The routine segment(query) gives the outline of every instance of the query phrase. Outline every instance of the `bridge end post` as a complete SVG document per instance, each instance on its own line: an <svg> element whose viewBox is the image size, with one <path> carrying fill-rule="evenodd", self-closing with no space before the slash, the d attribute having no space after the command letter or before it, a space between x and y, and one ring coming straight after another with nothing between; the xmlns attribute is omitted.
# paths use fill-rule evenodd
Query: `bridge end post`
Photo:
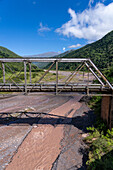
<svg viewBox="0 0 113 170"><path fill-rule="evenodd" d="M3 75L3 82L5 85L5 65L6 64L2 63L2 67Z"/></svg>
<svg viewBox="0 0 113 170"><path fill-rule="evenodd" d="M32 82L31 79L31 63L29 63L29 74L30 78L29 76L30 80L29 79L31 85Z"/></svg>
<svg viewBox="0 0 113 170"><path fill-rule="evenodd" d="M105 121L106 121L109 128L109 129L113 128L113 96L104 96L102 97L101 110L101 118Z"/></svg>
<svg viewBox="0 0 113 170"><path fill-rule="evenodd" d="M27 81L26 70L27 72L26 67L26 62L24 60L24 79L25 83L24 81L25 85L25 95L27 95Z"/></svg>
<svg viewBox="0 0 113 170"><path fill-rule="evenodd" d="M58 93L58 61L56 61L56 96Z"/></svg>

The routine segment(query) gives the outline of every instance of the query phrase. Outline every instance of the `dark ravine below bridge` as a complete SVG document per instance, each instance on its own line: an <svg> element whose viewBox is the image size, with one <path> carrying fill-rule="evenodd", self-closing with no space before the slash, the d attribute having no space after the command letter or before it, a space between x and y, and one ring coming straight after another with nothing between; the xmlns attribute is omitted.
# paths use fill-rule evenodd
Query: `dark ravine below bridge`
<svg viewBox="0 0 113 170"><path fill-rule="evenodd" d="M38 96L37 94L28 96L19 95L21 96L15 96L9 99L1 99L0 106L0 134L1 132L0 141L0 168L1 170L5 168L8 169L21 170L19 169L30 170L47 170L51 169L56 170L61 170L75 169L80 168L85 169L83 159L84 155L83 151L84 149L84 145L82 141L83 135L85 132L86 134L85 127L92 123L94 116L87 106L83 103L79 102L81 96L72 97L50 96L49 95L43 96ZM9 115L13 117L18 115L22 118L8 118ZM22 110L25 113L21 114ZM11 113L10 115L7 113Z"/></svg>

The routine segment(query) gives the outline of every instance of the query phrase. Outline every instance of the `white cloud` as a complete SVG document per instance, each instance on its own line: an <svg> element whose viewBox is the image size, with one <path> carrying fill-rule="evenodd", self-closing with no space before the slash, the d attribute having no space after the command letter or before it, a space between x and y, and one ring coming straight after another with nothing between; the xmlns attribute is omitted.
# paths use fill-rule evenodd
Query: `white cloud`
<svg viewBox="0 0 113 170"><path fill-rule="evenodd" d="M90 8L92 6L90 5L94 3L94 0L89 0L89 4L88 4Z"/></svg>
<svg viewBox="0 0 113 170"><path fill-rule="evenodd" d="M95 0L89 0L88 6L91 7L92 5L93 3L94 5ZM104 3L106 0L102 0L98 1Z"/></svg>
<svg viewBox="0 0 113 170"><path fill-rule="evenodd" d="M63 51L67 50L65 49L67 48L63 47Z"/></svg>
<svg viewBox="0 0 113 170"><path fill-rule="evenodd" d="M110 5L105 6L104 4L100 3L99 3L93 8L91 8L87 9L80 13L76 13L75 11L70 8L69 9L68 11L71 16L71 20L70 20L66 23L61 26L61 28L56 29L56 32L64 35L68 37L73 36L79 38L87 39L88 41L92 41L97 40L101 38L106 34L112 30L113 30L113 3L108 4Z"/></svg>
<svg viewBox="0 0 113 170"><path fill-rule="evenodd" d="M52 31L51 30L48 26L43 26L42 22L40 22L40 29L39 27L38 32Z"/></svg>
<svg viewBox="0 0 113 170"><path fill-rule="evenodd" d="M81 44L75 44L77 45L72 45L67 48L74 48L81 47Z"/></svg>

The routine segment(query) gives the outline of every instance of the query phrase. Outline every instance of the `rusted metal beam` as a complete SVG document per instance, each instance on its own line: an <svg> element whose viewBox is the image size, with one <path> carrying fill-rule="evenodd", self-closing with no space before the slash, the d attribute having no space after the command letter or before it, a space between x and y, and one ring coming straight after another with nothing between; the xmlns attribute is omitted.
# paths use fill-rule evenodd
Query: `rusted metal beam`
<svg viewBox="0 0 113 170"><path fill-rule="evenodd" d="M56 61L56 94L57 96L58 88L58 61Z"/></svg>
<svg viewBox="0 0 113 170"><path fill-rule="evenodd" d="M70 80L70 79L75 73L82 65L81 63L71 74L72 75L68 75L70 76L65 80L65 85L66 83L66 82Z"/></svg>
<svg viewBox="0 0 113 170"><path fill-rule="evenodd" d="M46 70L42 77L36 82L38 83L43 79L53 66L55 64L55 60L50 67L49 66L48 70Z"/></svg>
<svg viewBox="0 0 113 170"><path fill-rule="evenodd" d="M26 68L26 62L24 60L24 76L25 88L25 94L27 94L27 81Z"/></svg>
<svg viewBox="0 0 113 170"><path fill-rule="evenodd" d="M104 85L104 84L97 75L90 67L85 61L85 64L87 67L95 77L101 84L103 87Z"/></svg>
<svg viewBox="0 0 113 170"><path fill-rule="evenodd" d="M9 76L8 76L7 72L6 74L8 78L9 81L9 79L14 83L12 84L16 86L14 87L18 87L18 90L19 88L22 92L22 90L18 84L10 77L13 75ZM5 84L3 83L0 88L1 90L3 88L4 90L7 86L6 81ZM9 85L11 86L11 82ZM11 89L11 88L10 87L10 89Z"/></svg>
<svg viewBox="0 0 113 170"><path fill-rule="evenodd" d="M111 84L100 71L90 59L89 60L90 64L92 65L99 74L103 79L104 81L105 79L105 81L112 90L113 90L113 86Z"/></svg>
<svg viewBox="0 0 113 170"><path fill-rule="evenodd" d="M30 81L30 85L32 83L31 76L31 63L27 63L29 64L29 71Z"/></svg>
<svg viewBox="0 0 113 170"><path fill-rule="evenodd" d="M85 74L84 69L83 67L83 83L85 79Z"/></svg>
<svg viewBox="0 0 113 170"><path fill-rule="evenodd" d="M3 75L3 82L5 85L5 65L6 64L2 63L2 67Z"/></svg>
<svg viewBox="0 0 113 170"><path fill-rule="evenodd" d="M74 94L71 93L69 94L59 94L59 96L87 96L91 97L96 96L109 96L113 97L113 95L111 94L98 94L94 93L90 94L86 95L88 94L83 94L75 93L77 94L73 93Z"/></svg>
<svg viewBox="0 0 113 170"><path fill-rule="evenodd" d="M42 77L34 84L34 87L33 85L30 91L29 89L29 93L36 85L36 83L38 83L43 79L53 66L54 65L56 61L54 61L50 67L49 66L48 70L46 70Z"/></svg>
<svg viewBox="0 0 113 170"><path fill-rule="evenodd" d="M89 67L88 70L88 86L89 84L89 77L90 79L89 75L90 77L89 72Z"/></svg>
<svg viewBox="0 0 113 170"><path fill-rule="evenodd" d="M11 78L14 74L16 79L17 77L20 81L21 82L23 81L19 78L19 74L16 74L15 70L14 72L6 63L6 65L12 73L12 75L10 76ZM8 81L8 80L7 79L7 81Z"/></svg>
<svg viewBox="0 0 113 170"><path fill-rule="evenodd" d="M10 77L8 76L12 81L13 83L8 86L8 87L4 85L6 85L5 74L7 74L4 70L3 79L3 84L1 83L2 86L0 90L2 91L7 90L23 91L24 89L25 93L32 91L48 91L56 92L56 94L60 93L62 91L67 91L65 92L71 91L78 92L76 91L86 92L87 89L87 95L88 93L93 91L97 92L99 91L110 92L110 90L113 90L113 86L110 83L103 75L94 64L90 59L72 58L69 59L65 58L19 58L13 59L15 58L10 59L2 58L1 60L0 58L0 62L4 64L4 63L9 62L20 62L24 63L24 85L21 85L17 83L12 79L11 78L12 74ZM75 75L84 67L85 64L88 68L88 70L91 71L91 72L100 83L101 85L98 87L92 85L92 87L90 86L89 81L89 72L88 75L88 82L87 84L82 86L80 83L75 85L75 84L69 82L74 78ZM65 84L62 84L58 83L58 63L60 63L61 62L68 62L66 63L75 62L82 62L81 66L78 68L66 79ZM31 62L51 62L52 64L49 68L36 83L32 84L31 79ZM56 83L51 85L49 84L47 85L43 83L41 86L41 83L40 83L49 71L53 66L56 62ZM30 82L28 86L27 81L27 71L26 64L29 63L30 63L29 68L29 78ZM106 87L104 83L101 79L101 78L106 82L107 86ZM16 77L20 78L19 77L20 73L17 76L15 72L13 72L13 74L15 73ZM92 70L96 69L96 73ZM84 74L83 72L83 76L84 78ZM84 64L82 63L86 63ZM99 77L98 75L99 73ZM5 71L5 68L4 69Z"/></svg>
<svg viewBox="0 0 113 170"><path fill-rule="evenodd" d="M81 66L80 64L80 66L74 73L66 83L66 85L74 78L79 71L83 68L85 64L83 62Z"/></svg>
<svg viewBox="0 0 113 170"><path fill-rule="evenodd" d="M71 85L76 86L80 86L78 85L83 86L87 86L87 83L79 83L81 84L75 83L68 83L67 87L68 86L73 86ZM39 86L42 85L46 86L50 86L54 85L55 87L56 83L42 83L44 84L39 83L35 83L38 87L39 84ZM89 86L93 86L91 87L95 86L100 88L101 84L89 84ZM5 86L13 85L15 83L8 83L6 84L5 85ZM24 83L18 83L20 84L16 84L19 86L24 86ZM59 86L63 86L66 84L62 83L58 83ZM33 86L34 84L34 83L30 84L31 83L27 83L28 86ZM0 86L4 85L4 84L5 83L0 83ZM105 88L105 87L104 86L104 88Z"/></svg>
<svg viewBox="0 0 113 170"><path fill-rule="evenodd" d="M70 62L68 63L73 62L84 62L89 60L85 58L82 59L80 58L69 58L71 59L63 58L56 58L58 59L54 58L9 58L11 59L4 58L6 59L2 58L1 57L0 62L25 62L23 61L28 62L52 62L56 61L61 62Z"/></svg>
<svg viewBox="0 0 113 170"><path fill-rule="evenodd" d="M77 70L72 73L72 75L65 84L65 85L58 93L58 94L62 92L61 91L65 88L66 84L67 86L68 84L74 77L78 72L79 71L83 68L85 64L81 65L79 65L81 66L77 68ZM78 70L78 68L79 68L79 69Z"/></svg>
<svg viewBox="0 0 113 170"><path fill-rule="evenodd" d="M74 90L79 89L82 91L86 90L86 87L88 86L84 85L69 85L65 86L64 90L69 90L67 89L73 90L74 88ZM14 88L15 89L19 89L18 86L23 89L25 88L25 84L21 85L17 85L13 83L14 84L10 84L3 86L0 86L1 87L3 87L4 90L5 88L7 89L10 88L8 89ZM106 92L111 90L105 88L101 89L101 85L99 86L89 86L89 89L92 89L94 92L99 91L106 91ZM56 84L51 85L47 86L49 85L42 85L42 89L46 88L50 89L54 89L55 91L56 87ZM61 89L63 88L61 87L64 87L64 85L58 85L58 88ZM40 89L40 85L35 86L37 87L33 87L36 89ZM31 85L27 85L27 88L30 89L31 87ZM73 86L73 89L72 88Z"/></svg>

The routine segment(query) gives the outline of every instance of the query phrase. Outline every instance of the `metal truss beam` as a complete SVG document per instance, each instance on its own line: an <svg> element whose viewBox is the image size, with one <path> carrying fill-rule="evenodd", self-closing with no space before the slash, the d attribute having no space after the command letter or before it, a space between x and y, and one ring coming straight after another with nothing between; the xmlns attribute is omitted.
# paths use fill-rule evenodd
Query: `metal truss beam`
<svg viewBox="0 0 113 170"><path fill-rule="evenodd" d="M84 59L79 58L75 59L76 58L69 58L71 59L67 58L69 59L61 58L14 58L16 59L12 58L8 59L4 58L6 59L2 58L1 57L0 62L25 62L23 61L28 62L55 62L57 60L59 62L75 62L73 63L78 62L82 62L89 61L89 59L88 59L82 58Z"/></svg>
<svg viewBox="0 0 113 170"><path fill-rule="evenodd" d="M62 92L67 92L69 91L78 92L78 91L87 93L89 96L89 92L93 91L94 92L103 92L112 93L113 89L113 87L112 85L99 70L95 65L90 59L82 58L14 58L2 58L1 57L0 62L2 66L3 78L2 82L4 83L0 83L0 91L21 91L26 93L30 92L41 91L39 92L47 91L54 92L57 94L56 95ZM7 66L7 63L23 63L24 65L24 84L21 84L14 81L11 76L8 76L6 71L5 70L5 66ZM61 86L61 84L58 80L58 63L71 63L69 62L76 63L81 63L71 74ZM32 77L32 69L33 65L30 64L34 62L48 62L52 63L49 68L45 72L39 79L38 81L33 84L31 79ZM84 66L88 68L88 83L82 85L79 83L75 84L71 84L71 81ZM56 79L55 84L51 84L49 83L48 85L43 83L43 85L41 82L45 77L50 70L54 65L55 63L56 65ZM92 73L99 82L100 83L99 86L94 86L89 84L89 71ZM18 74L9 67L10 71L20 80L19 76L21 72ZM31 84L28 84L27 79L27 63L29 66L29 83ZM9 86L8 83L7 83L5 75L12 81L12 84L11 82ZM84 79L84 70L83 73L83 82L85 82ZM106 85L107 83L107 87Z"/></svg>

